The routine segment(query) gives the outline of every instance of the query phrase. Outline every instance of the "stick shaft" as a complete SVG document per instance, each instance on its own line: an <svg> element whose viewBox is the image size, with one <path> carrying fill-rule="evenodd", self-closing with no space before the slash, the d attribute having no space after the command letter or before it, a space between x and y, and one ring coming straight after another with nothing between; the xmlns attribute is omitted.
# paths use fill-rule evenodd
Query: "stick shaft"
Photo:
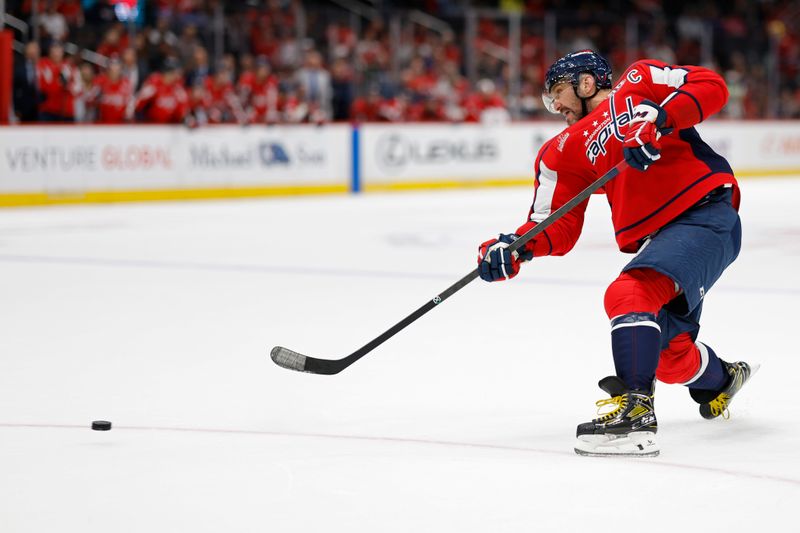
<svg viewBox="0 0 800 533"><path fill-rule="evenodd" d="M512 252L517 250L522 247L527 243L581 203L587 200L593 194L627 167L627 163L623 160L599 178L593 182L578 194L555 211L551 213L548 217L522 235L515 241L509 245L508 249Z"/></svg>
<svg viewBox="0 0 800 533"><path fill-rule="evenodd" d="M467 285L479 276L479 268L475 269L380 335L345 358L337 360L320 359L302 356L304 363L302 371L321 374L334 374L340 372L376 348ZM523 246L581 203L589 199L591 195L620 173L628 165L622 161L584 189L577 195L551 214L541 222L522 235L507 248L511 251L516 251ZM282 364L274 354L272 359L278 364L287 368L298 370L295 366ZM276 347L273 352L283 350Z"/></svg>

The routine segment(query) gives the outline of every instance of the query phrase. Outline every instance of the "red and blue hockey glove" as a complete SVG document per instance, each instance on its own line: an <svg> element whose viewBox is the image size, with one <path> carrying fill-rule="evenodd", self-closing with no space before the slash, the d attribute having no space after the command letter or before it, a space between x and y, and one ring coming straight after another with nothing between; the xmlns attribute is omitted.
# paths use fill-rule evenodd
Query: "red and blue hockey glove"
<svg viewBox="0 0 800 533"><path fill-rule="evenodd" d="M629 166L640 171L646 171L652 163L660 159L661 145L659 141L661 135L672 131L664 128L667 118L666 112L657 104L648 100L644 100L633 108L633 116L629 124L623 143L624 157Z"/></svg>
<svg viewBox="0 0 800 533"><path fill-rule="evenodd" d="M484 281L499 281L511 279L518 274L521 263L533 259L533 253L524 249L512 252L508 251L508 246L520 237L516 234L500 234L497 238L488 240L480 245L478 254L479 274Z"/></svg>

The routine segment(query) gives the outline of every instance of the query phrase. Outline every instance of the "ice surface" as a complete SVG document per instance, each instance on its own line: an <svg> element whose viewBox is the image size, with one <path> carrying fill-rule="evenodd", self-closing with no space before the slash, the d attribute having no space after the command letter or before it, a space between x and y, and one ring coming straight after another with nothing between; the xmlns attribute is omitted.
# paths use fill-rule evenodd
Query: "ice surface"
<svg viewBox="0 0 800 533"><path fill-rule="evenodd" d="M701 337L724 358L763 362L762 370L733 402L731 420L704 421L683 388L660 384L657 394L661 456L655 459L592 459L572 453L575 425L593 416L598 380L613 372L602 300L605 288L628 258L616 251L603 197L592 199L583 238L569 257L536 260L511 282L489 285L478 280L339 375L318 376L287 371L271 362L268 351L277 344L314 357L340 358L354 351L474 268L476 245L497 232L515 230L530 204L530 189L515 189L174 204L150 204L3 210L0 220L0 532L413 532L582 531L637 528L646 531L788 531L795 527L800 492L800 404L796 314L800 295L800 179L743 181L744 248L740 258L708 294ZM92 432L88 425L95 419L112 420L111 432Z"/></svg>

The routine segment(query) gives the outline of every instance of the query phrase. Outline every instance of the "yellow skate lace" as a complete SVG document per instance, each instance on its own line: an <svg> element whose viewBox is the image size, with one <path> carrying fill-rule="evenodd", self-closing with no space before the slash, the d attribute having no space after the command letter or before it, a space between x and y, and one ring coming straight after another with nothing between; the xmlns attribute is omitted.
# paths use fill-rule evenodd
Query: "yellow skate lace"
<svg viewBox="0 0 800 533"><path fill-rule="evenodd" d="M730 414L728 408L728 401L730 400L730 396L724 393L721 393L713 400L709 404L711 414L715 417L722 415L723 419L730 419Z"/></svg>
<svg viewBox="0 0 800 533"><path fill-rule="evenodd" d="M623 395L596 401L597 413L599 416L598 420L603 421L613 418L621 410L627 407L627 396L621 396ZM602 409L607 406L614 406L614 408L607 412L603 413Z"/></svg>

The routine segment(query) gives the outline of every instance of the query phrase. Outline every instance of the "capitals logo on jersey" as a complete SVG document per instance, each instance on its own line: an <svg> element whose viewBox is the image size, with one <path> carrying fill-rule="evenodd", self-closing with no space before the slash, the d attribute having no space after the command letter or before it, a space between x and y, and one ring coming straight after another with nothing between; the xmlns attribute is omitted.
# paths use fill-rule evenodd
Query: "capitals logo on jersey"
<svg viewBox="0 0 800 533"><path fill-rule="evenodd" d="M586 155L590 162L594 165L598 156L607 154L606 144L612 135L621 142L624 140L624 136L619 129L630 122L634 115L633 106L633 98L629 96L625 98L625 109L619 113L617 113L614 96L609 97L609 108L611 119L606 118L592 133L588 135L586 143L587 146ZM597 125L596 122L591 125Z"/></svg>

